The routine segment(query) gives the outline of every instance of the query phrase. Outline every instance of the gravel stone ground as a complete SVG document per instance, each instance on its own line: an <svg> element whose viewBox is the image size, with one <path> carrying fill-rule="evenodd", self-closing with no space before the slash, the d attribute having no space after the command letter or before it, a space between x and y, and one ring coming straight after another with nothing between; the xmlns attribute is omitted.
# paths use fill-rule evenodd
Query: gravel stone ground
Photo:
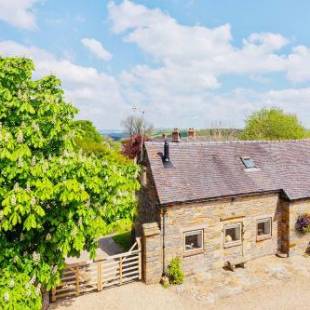
<svg viewBox="0 0 310 310"><path fill-rule="evenodd" d="M59 301L51 306L51 309L60 310L80 310L84 309L95 310L103 309L112 310L155 310L159 309L178 310L214 309L219 310L233 309L244 310L252 309L263 310L277 310L310 309L309 301L310 283L310 257L297 256L286 259L273 256L258 259L247 263L245 269L237 268L234 272L222 270L197 275L186 279L185 283L180 286L176 286L165 289L158 285L147 286L139 282L117 287L67 300Z"/></svg>

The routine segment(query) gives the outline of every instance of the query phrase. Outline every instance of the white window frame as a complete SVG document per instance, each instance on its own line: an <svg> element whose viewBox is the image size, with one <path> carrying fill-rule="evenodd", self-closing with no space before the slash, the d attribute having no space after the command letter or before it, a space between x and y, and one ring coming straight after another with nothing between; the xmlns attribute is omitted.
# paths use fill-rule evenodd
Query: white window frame
<svg viewBox="0 0 310 310"><path fill-rule="evenodd" d="M204 230L202 229L197 229L193 230L187 231L183 233L183 245L184 253L190 253L199 252L203 251L204 247ZM201 247L192 249L187 249L186 246L186 237L189 235L201 235Z"/></svg>
<svg viewBox="0 0 310 310"><path fill-rule="evenodd" d="M240 222L236 223L234 223L226 224L224 227L224 247L228 247L241 245L242 243L242 223ZM239 240L227 242L226 239L226 230L231 229L233 228L239 228L240 232L240 238Z"/></svg>
<svg viewBox="0 0 310 310"><path fill-rule="evenodd" d="M263 218L257 219L256 224L256 240L259 241L267 239L271 239L272 237L272 217L265 217ZM258 235L258 224L260 223L264 223L268 221L270 225L270 233L268 234Z"/></svg>

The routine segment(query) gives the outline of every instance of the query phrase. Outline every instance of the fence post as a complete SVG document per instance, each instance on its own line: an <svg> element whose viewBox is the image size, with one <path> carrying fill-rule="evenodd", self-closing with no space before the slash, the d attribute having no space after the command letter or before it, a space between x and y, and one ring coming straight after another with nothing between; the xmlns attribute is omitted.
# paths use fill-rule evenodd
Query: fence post
<svg viewBox="0 0 310 310"><path fill-rule="evenodd" d="M56 297L56 288L55 288L53 289L52 290L52 302L55 302L57 298Z"/></svg>
<svg viewBox="0 0 310 310"><path fill-rule="evenodd" d="M76 286L77 296L81 295L80 294L80 281L79 266L77 266L76 269Z"/></svg>
<svg viewBox="0 0 310 310"><path fill-rule="evenodd" d="M137 243L138 247L138 260L139 276L139 280L143 279L142 278L142 260L141 255L142 255L141 251L142 253L141 246L141 240L139 236L138 238L136 238Z"/></svg>
<svg viewBox="0 0 310 310"><path fill-rule="evenodd" d="M119 264L119 272L120 280L120 284L122 284L123 272L123 257L120 257Z"/></svg>
<svg viewBox="0 0 310 310"><path fill-rule="evenodd" d="M101 291L102 289L103 284L102 281L102 262L97 262L97 287L98 291Z"/></svg>

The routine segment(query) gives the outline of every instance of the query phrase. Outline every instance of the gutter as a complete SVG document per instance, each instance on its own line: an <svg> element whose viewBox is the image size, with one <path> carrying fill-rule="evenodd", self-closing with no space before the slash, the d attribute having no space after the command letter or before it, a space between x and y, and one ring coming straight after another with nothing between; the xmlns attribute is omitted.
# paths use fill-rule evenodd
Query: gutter
<svg viewBox="0 0 310 310"><path fill-rule="evenodd" d="M196 203L202 203L206 202L213 201L228 199L232 199L237 197L241 197L254 196L262 194L267 194L278 193L283 195L285 199L289 200L290 201L291 200L282 189L280 190L273 190L267 191L253 192L238 194L222 196L216 196L208 198L195 199L184 201L174 201L162 203L159 205L163 208L165 208L170 205L182 205Z"/></svg>

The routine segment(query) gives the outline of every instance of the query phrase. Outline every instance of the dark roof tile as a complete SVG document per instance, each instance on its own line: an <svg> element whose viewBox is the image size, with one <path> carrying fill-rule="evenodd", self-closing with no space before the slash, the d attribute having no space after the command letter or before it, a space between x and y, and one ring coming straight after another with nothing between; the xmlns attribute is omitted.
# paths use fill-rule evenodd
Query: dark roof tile
<svg viewBox="0 0 310 310"><path fill-rule="evenodd" d="M162 204L191 201L226 196L261 192L283 190L289 199L297 199L310 197L310 140L303 140L299 141L267 142L214 142L190 142L170 143L170 158L173 165L165 168L160 155L163 151L163 143L155 142L146 142L145 145L160 202ZM240 157L249 157L253 159L258 169L246 170Z"/></svg>

